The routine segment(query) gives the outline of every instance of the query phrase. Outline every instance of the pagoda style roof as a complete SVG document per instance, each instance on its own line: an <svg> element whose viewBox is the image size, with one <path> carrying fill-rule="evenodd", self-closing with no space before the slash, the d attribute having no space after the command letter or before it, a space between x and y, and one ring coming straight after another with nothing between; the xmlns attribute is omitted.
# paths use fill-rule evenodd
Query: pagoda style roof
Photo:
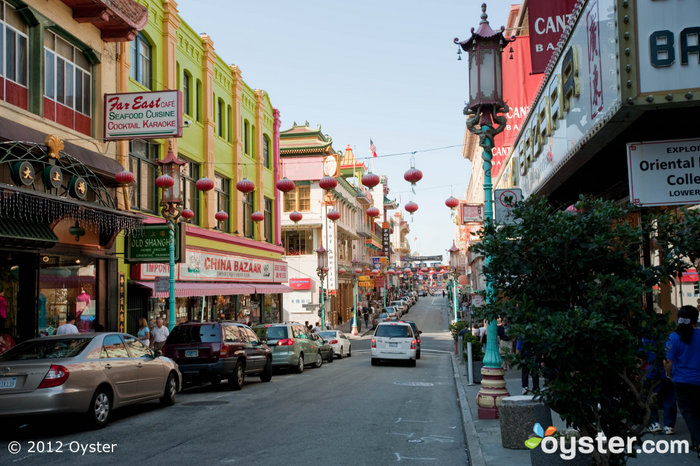
<svg viewBox="0 0 700 466"><path fill-rule="evenodd" d="M322 155L330 154L335 152L332 147L332 137L322 134L320 125L315 129L310 128L307 120L304 125L299 125L294 121L292 128L280 132L280 155L311 155L315 154Z"/></svg>
<svg viewBox="0 0 700 466"><path fill-rule="evenodd" d="M106 42L115 42L130 41L134 39L137 33L145 27L148 20L148 12L147 8L133 0L63 0L61 1L72 9L73 19L80 23L90 23L100 29L102 40Z"/></svg>
<svg viewBox="0 0 700 466"><path fill-rule="evenodd" d="M347 168L354 169L366 169L364 162L358 162L350 145L348 144L344 152L341 157L340 162L340 166L342 170Z"/></svg>

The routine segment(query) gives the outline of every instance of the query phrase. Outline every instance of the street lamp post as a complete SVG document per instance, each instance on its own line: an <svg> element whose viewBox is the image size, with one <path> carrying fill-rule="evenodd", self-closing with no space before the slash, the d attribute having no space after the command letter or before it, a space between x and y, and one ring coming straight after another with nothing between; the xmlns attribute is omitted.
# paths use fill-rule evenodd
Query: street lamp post
<svg viewBox="0 0 700 466"><path fill-rule="evenodd" d="M458 277L457 279L459 260L459 248L453 243L452 247L449 249L450 257L450 266L453 274L452 291L453 296L452 303L454 315L453 323L458 321L457 310L457 297Z"/></svg>
<svg viewBox="0 0 700 466"><path fill-rule="evenodd" d="M482 6L481 21L477 30L471 29L472 37L460 42L457 38L453 41L469 54L469 104L464 108L464 113L467 117L467 127L469 131L479 136L479 145L483 148L484 190L484 215L486 224L493 220L491 165L494 136L505 129L508 106L504 103L502 95L502 69L501 56L503 48L510 42L514 41L516 37L508 38L503 37L504 26L497 32L492 30L487 19L485 2ZM494 419L498 417L498 407L502 398L509 395L505 387L504 372L497 342L497 324L495 320L490 320L487 327L487 342L482 371L483 379L480 392L477 397L479 419ZM486 303L490 304L493 299L493 293L490 283L486 279L485 292ZM484 267L489 265L489 258L485 254Z"/></svg>
<svg viewBox="0 0 700 466"><path fill-rule="evenodd" d="M172 150L172 143L170 143L168 153L164 159L155 162L161 166L162 174L156 180L156 186L162 189L161 202L161 213L168 223L169 231L169 311L168 326L171 331L174 327L176 322L175 313L175 227L182 219L181 215L183 211L182 200L182 192L180 172L180 167L186 163L176 157Z"/></svg>
<svg viewBox="0 0 700 466"><path fill-rule="evenodd" d="M353 276L353 314L353 318L351 332L352 335L358 335L357 322L358 289L357 291L358 282L358 278L362 272L362 269L358 267L358 261L354 259L352 260Z"/></svg>
<svg viewBox="0 0 700 466"><path fill-rule="evenodd" d="M319 305L321 313L321 326L322 330L326 330L325 323L324 291L323 285L326 275L329 270L328 263L328 252L322 245L316 250L318 262L317 269L317 273L320 279L320 303Z"/></svg>

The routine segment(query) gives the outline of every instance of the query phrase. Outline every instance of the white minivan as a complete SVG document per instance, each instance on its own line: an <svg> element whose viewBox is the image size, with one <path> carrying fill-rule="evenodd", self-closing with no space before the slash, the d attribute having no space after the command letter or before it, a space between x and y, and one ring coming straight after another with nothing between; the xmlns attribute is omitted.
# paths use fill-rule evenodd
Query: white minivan
<svg viewBox="0 0 700 466"><path fill-rule="evenodd" d="M407 360L411 366L416 367L416 337L410 324L398 321L399 322L384 322L377 325L374 335L371 341L371 363L373 366L378 365L380 360Z"/></svg>

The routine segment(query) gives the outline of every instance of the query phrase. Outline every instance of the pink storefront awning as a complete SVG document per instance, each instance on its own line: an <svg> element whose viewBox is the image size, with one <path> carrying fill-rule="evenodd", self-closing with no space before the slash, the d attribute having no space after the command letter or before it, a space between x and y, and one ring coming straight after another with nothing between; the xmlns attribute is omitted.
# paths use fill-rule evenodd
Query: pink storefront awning
<svg viewBox="0 0 700 466"><path fill-rule="evenodd" d="M256 292L262 294L271 294L284 293L289 292L294 290L286 285L277 284L273 284L257 285L256 283L255 288Z"/></svg>
<svg viewBox="0 0 700 466"><path fill-rule="evenodd" d="M182 297L205 296L228 295L235 295L254 294L256 291L254 286L237 283L217 282L176 282L175 287L175 297ZM153 290L153 297L160 298L167 298L170 292L155 292L155 282L149 281L138 281L134 280L132 282L141 286L147 287Z"/></svg>

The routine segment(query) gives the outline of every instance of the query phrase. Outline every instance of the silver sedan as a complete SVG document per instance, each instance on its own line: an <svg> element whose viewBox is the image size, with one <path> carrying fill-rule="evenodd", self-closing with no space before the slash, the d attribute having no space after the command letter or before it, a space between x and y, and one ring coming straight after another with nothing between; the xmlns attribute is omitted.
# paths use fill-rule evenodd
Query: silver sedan
<svg viewBox="0 0 700 466"><path fill-rule="evenodd" d="M102 427L108 423L112 410L135 403L159 398L162 405L172 405L181 386L181 375L176 364L169 358L155 356L153 352L133 336L121 333L86 333L80 334L43 337L25 341L0 355L0 417L56 413L84 413L94 427Z"/></svg>
<svg viewBox="0 0 700 466"><path fill-rule="evenodd" d="M352 357L351 343L347 336L342 332L338 330L331 330L327 331L322 331L318 334L332 346L335 356L336 354L342 360L345 356Z"/></svg>

